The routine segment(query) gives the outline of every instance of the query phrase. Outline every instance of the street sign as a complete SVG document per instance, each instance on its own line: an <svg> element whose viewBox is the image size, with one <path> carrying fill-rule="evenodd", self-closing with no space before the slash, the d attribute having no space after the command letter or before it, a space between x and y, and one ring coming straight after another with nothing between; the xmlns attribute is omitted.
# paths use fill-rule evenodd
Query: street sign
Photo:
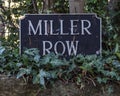
<svg viewBox="0 0 120 96"><path fill-rule="evenodd" d="M101 46L101 19L94 14L89 14L85 13L87 14L52 14L48 15L42 14L43 15L29 14L25 15L25 17L21 20L20 21L20 46L21 54L25 48L38 48L40 52L41 57L42 56L47 54L53 52L56 54L61 54L63 57L68 58L66 57L76 56L77 54L90 55L95 54L100 55L102 47Z"/></svg>

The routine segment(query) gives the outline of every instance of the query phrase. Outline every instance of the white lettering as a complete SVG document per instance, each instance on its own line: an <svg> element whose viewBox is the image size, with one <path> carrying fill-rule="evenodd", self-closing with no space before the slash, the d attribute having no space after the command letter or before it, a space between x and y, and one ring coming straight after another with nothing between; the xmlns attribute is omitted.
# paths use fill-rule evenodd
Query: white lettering
<svg viewBox="0 0 120 96"><path fill-rule="evenodd" d="M53 20L50 20L50 34L54 33L53 32Z"/></svg>
<svg viewBox="0 0 120 96"><path fill-rule="evenodd" d="M61 20L60 21L60 35L69 35L69 33L64 33L63 30L63 25L64 27L63 22L65 21Z"/></svg>
<svg viewBox="0 0 120 96"><path fill-rule="evenodd" d="M68 52L69 57L72 53L72 55L76 55L77 54L78 46L79 41L75 41L75 45L74 46L74 41L69 42L71 41L66 41ZM73 54L72 52L73 49Z"/></svg>
<svg viewBox="0 0 120 96"><path fill-rule="evenodd" d="M53 20L50 20L50 29L51 27L50 31L50 35L58 35L58 33L53 33Z"/></svg>
<svg viewBox="0 0 120 96"><path fill-rule="evenodd" d="M78 24L74 25L74 22L78 22L80 20L70 20L71 24L71 35L79 35L79 33L73 33L77 31L77 25Z"/></svg>
<svg viewBox="0 0 120 96"><path fill-rule="evenodd" d="M54 46L54 48L55 54L59 54L63 55L65 52L65 46L63 42L61 41L57 41ZM62 52L60 54L57 49L59 48L60 50L61 47L59 46L58 45L58 44L62 45L62 50Z"/></svg>
<svg viewBox="0 0 120 96"><path fill-rule="evenodd" d="M55 53L55 54L59 54L64 55L66 51L67 54L67 51L69 56L72 55L77 55L77 53L79 41L67 41L63 42L61 41L57 41L53 46L52 42L48 41L43 41L43 55L45 55L51 52L52 51L56 52Z"/></svg>
<svg viewBox="0 0 120 96"><path fill-rule="evenodd" d="M32 31L34 35L36 35L38 31L39 28L39 35L42 35L42 29L41 24L42 26L41 22L42 24L42 20L39 20L38 24L36 29L34 29L33 25L31 21L32 20L28 20L29 24L29 34L27 35L31 35L31 33Z"/></svg>
<svg viewBox="0 0 120 96"><path fill-rule="evenodd" d="M81 20L82 27L82 31L81 35L85 35L85 32L89 33L88 34L88 35L92 35L91 34L88 29L91 27L91 22L88 20ZM86 28L85 26L84 22L85 24L85 22L89 24L88 25Z"/></svg>
<svg viewBox="0 0 120 96"><path fill-rule="evenodd" d="M70 33L68 29L66 33L65 34L64 29L66 28L63 28L67 26L65 25L64 24L64 20L59 20L59 25L58 27L59 31L54 31L54 25L57 23L52 20L42 20L44 21L40 20L39 19L37 26L35 27L33 23L32 24L31 20L28 20L29 24L29 28L28 32L29 31L28 35L33 35L31 34L36 35L37 35L38 32L38 35L85 35L85 33L89 35L91 35L91 32L89 30L91 26L91 22L88 20L70 20ZM79 28L78 23L82 24L81 25L81 28L79 33L78 31L78 26ZM42 29L44 29L44 33L43 31Z"/></svg>
<svg viewBox="0 0 120 96"><path fill-rule="evenodd" d="M50 53L50 51L52 47L52 43L49 41L43 41L43 55L45 55L49 53ZM47 45L50 47L46 48L46 46Z"/></svg>
<svg viewBox="0 0 120 96"><path fill-rule="evenodd" d="M45 26L45 35L48 35L48 22L47 24L48 20L44 20Z"/></svg>

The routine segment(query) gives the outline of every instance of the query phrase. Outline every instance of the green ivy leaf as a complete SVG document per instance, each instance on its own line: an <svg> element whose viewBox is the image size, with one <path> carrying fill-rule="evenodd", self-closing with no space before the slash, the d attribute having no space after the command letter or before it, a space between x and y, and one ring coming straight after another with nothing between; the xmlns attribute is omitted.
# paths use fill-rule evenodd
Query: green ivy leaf
<svg viewBox="0 0 120 96"><path fill-rule="evenodd" d="M76 69L76 65L73 63L74 64L70 64L68 71L68 73L74 70L75 67Z"/></svg>
<svg viewBox="0 0 120 96"><path fill-rule="evenodd" d="M59 70L55 70L51 71L48 71L46 74L46 78L49 79L53 78L53 79L57 78L57 74Z"/></svg>
<svg viewBox="0 0 120 96"><path fill-rule="evenodd" d="M0 72L3 72L4 71L3 68L0 68Z"/></svg>
<svg viewBox="0 0 120 96"><path fill-rule="evenodd" d="M17 79L25 75L26 73L26 69L25 68L21 68L17 75Z"/></svg>
<svg viewBox="0 0 120 96"><path fill-rule="evenodd" d="M120 53L118 52L117 51L116 55L120 60Z"/></svg>
<svg viewBox="0 0 120 96"><path fill-rule="evenodd" d="M97 77L97 81L101 84L102 83L106 83L108 79L109 78L105 78Z"/></svg>
<svg viewBox="0 0 120 96"><path fill-rule="evenodd" d="M86 57L85 55L85 60L89 61L87 62L92 61L97 59L97 55L87 55Z"/></svg>
<svg viewBox="0 0 120 96"><path fill-rule="evenodd" d="M39 54L39 50L36 48L30 48L32 49L28 49L24 51L25 54L30 56L34 56Z"/></svg>
<svg viewBox="0 0 120 96"><path fill-rule="evenodd" d="M116 60L113 60L112 64L116 67L115 68L119 69L120 71L120 61Z"/></svg>
<svg viewBox="0 0 120 96"><path fill-rule="evenodd" d="M39 73L40 81L39 81L41 85L45 86L45 82L44 78L46 77L46 73L42 68Z"/></svg>
<svg viewBox="0 0 120 96"><path fill-rule="evenodd" d="M40 60L40 55L35 55L34 60L37 64Z"/></svg>
<svg viewBox="0 0 120 96"><path fill-rule="evenodd" d="M32 82L34 83L32 84L38 84L40 79L40 77L38 73L37 75L33 76Z"/></svg>
<svg viewBox="0 0 120 96"><path fill-rule="evenodd" d="M79 63L83 63L85 59L86 58L82 55L80 54L76 56L75 61Z"/></svg>
<svg viewBox="0 0 120 96"><path fill-rule="evenodd" d="M5 48L4 47L0 47L0 55L2 55L5 50Z"/></svg>
<svg viewBox="0 0 120 96"><path fill-rule="evenodd" d="M18 67L20 67L24 64L20 63L17 63L16 66Z"/></svg>
<svg viewBox="0 0 120 96"><path fill-rule="evenodd" d="M68 65L68 63L63 61L59 59L52 59L50 62L50 63L52 66L53 67L58 67L66 65Z"/></svg>
<svg viewBox="0 0 120 96"><path fill-rule="evenodd" d="M17 79L25 75L25 74L28 75L31 73L31 67L27 69L25 68L20 68L20 70L17 75Z"/></svg>
<svg viewBox="0 0 120 96"><path fill-rule="evenodd" d="M51 57L47 55L43 57L40 61L41 65L45 65L49 63L51 59Z"/></svg>
<svg viewBox="0 0 120 96"><path fill-rule="evenodd" d="M43 86L45 86L45 81L44 77L40 77L40 84Z"/></svg>

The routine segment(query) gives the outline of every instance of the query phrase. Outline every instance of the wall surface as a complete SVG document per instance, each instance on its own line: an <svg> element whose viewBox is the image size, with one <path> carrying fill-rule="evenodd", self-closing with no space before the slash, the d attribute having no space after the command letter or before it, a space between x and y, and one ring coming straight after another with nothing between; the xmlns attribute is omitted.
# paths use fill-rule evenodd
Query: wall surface
<svg viewBox="0 0 120 96"><path fill-rule="evenodd" d="M83 83L79 84L79 86L74 83L71 83L60 81L55 82L52 87L50 86L47 87L47 89L40 89L39 85L26 84L23 79L16 79L13 77L9 77L4 75L0 75L0 96L119 96L120 94L119 87L120 89L120 84L114 83L110 83L105 85L101 84L96 84L96 86L94 86L92 82Z"/></svg>

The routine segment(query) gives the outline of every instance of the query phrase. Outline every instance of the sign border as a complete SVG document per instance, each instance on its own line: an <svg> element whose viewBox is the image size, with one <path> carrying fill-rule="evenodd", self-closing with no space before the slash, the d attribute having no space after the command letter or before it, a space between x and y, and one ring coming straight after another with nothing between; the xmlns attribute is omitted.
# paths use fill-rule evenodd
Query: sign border
<svg viewBox="0 0 120 96"><path fill-rule="evenodd" d="M23 16L21 16L23 17L19 19L19 41L20 39L19 46L19 54L22 54L21 49L21 21L26 18L27 15L93 15L98 19L100 20L100 46L99 53L101 57L102 55L102 19L99 17L98 17L96 13L64 13L58 14L60 13L56 14L58 13L53 13L51 14L26 14ZM79 54L80 54L80 53L79 52Z"/></svg>

